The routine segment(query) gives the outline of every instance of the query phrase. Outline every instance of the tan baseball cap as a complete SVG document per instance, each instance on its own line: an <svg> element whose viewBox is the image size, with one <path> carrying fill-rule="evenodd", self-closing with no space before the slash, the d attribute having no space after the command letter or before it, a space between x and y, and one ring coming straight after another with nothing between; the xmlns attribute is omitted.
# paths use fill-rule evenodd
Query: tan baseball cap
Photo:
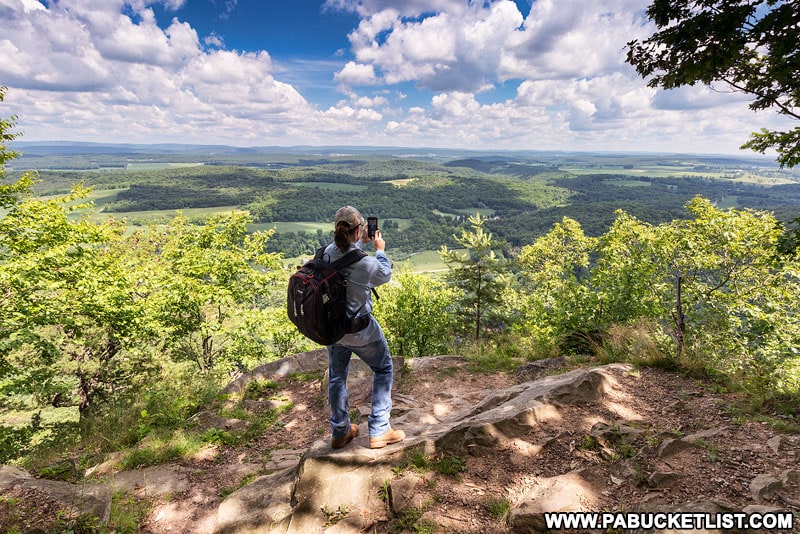
<svg viewBox="0 0 800 534"><path fill-rule="evenodd" d="M363 219L359 211L355 208L351 206L344 206L337 211L335 217L334 225L338 226L340 222L347 223L349 230L359 226L363 223Z"/></svg>

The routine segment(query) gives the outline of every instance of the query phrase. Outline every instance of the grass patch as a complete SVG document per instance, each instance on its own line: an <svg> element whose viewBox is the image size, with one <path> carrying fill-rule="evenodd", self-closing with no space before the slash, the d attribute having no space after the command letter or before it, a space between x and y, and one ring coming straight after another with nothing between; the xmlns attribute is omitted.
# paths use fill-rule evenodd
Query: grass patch
<svg viewBox="0 0 800 534"><path fill-rule="evenodd" d="M511 506L507 499L499 497L491 497L484 503L484 507L494 519L501 520L510 512Z"/></svg>
<svg viewBox="0 0 800 534"><path fill-rule="evenodd" d="M717 462L719 459L719 455L718 448L710 442L704 439L698 439L694 441L696 445L708 451L709 459L713 462Z"/></svg>
<svg viewBox="0 0 800 534"><path fill-rule="evenodd" d="M458 354L463 354L468 361L468 369L473 372L486 374L511 373L527 362L527 357L521 350L521 345L516 343L513 338L498 337L494 339L486 339L465 343L456 349Z"/></svg>
<svg viewBox="0 0 800 534"><path fill-rule="evenodd" d="M124 492L116 492L113 496L111 505L110 516L108 527L110 532L115 532L121 534L134 534L141 531L140 526L145 519L151 512L153 508L153 504L151 500L147 499L138 499L129 495Z"/></svg>
<svg viewBox="0 0 800 534"><path fill-rule="evenodd" d="M720 209L729 209L733 208L734 209L739 208L739 197L734 195L729 195L724 197L718 202L717 207Z"/></svg>
<svg viewBox="0 0 800 534"><path fill-rule="evenodd" d="M304 371L302 372L296 371L287 374L286 377L290 381L302 383L308 383L320 380L323 378L324 374L323 372Z"/></svg>
<svg viewBox="0 0 800 534"><path fill-rule="evenodd" d="M417 179L415 178L407 178L405 179L396 179L383 181L382 183L387 183L399 187L407 186L408 185L415 180Z"/></svg>
<svg viewBox="0 0 800 534"><path fill-rule="evenodd" d="M248 383L243 393L243 399L256 400L273 394L279 388L279 384L272 380L255 380Z"/></svg>
<svg viewBox="0 0 800 534"><path fill-rule="evenodd" d="M432 534L437 532L437 525L431 521L425 520L421 521L422 516L426 510L423 508L412 507L401 514L397 514L389 526L389 533L394 534L398 534L408 532L412 532L418 534Z"/></svg>
<svg viewBox="0 0 800 534"><path fill-rule="evenodd" d="M443 272L447 270L446 264L441 260L438 251L422 251L413 254L404 259L395 262L403 272L422 273L439 272Z"/></svg>
<svg viewBox="0 0 800 534"><path fill-rule="evenodd" d="M408 470L413 470L417 472L433 471L456 478L467 469L465 458L453 454L426 455L422 449L414 449L408 453L403 462L400 466L394 469L395 473L399 475Z"/></svg>
<svg viewBox="0 0 800 534"><path fill-rule="evenodd" d="M160 464L181 458L189 458L195 455L206 445L203 436L181 430L173 432L166 431L161 435L152 435L135 449L127 453L122 462L122 468L131 469Z"/></svg>
<svg viewBox="0 0 800 534"><path fill-rule="evenodd" d="M140 211L119 212L107 211L101 209L90 215L89 219L96 222L108 220L109 215L113 215L117 219L123 219L127 222L128 226L146 226L152 224L166 224L173 220L177 215L179 211L187 218L192 219L205 220L218 213L229 213L240 208L236 206L221 206L217 207L193 208L156 210Z"/></svg>

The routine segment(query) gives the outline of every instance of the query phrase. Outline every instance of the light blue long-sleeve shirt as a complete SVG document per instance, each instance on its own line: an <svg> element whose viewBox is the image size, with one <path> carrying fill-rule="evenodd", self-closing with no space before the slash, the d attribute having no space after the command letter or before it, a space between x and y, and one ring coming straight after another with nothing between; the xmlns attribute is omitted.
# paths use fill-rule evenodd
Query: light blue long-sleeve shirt
<svg viewBox="0 0 800 534"><path fill-rule="evenodd" d="M392 267L388 257L384 251L376 251L375 256L367 256L341 270L347 278L347 307L349 316L353 317L371 314L373 306L371 289L391 281ZM379 323L372 317L368 326L357 332L345 335L337 344L356 347L363 346L379 340L383 335ZM341 258L350 250L363 248L360 240L350 246L349 250L343 253L333 242L325 248L325 259L332 262Z"/></svg>

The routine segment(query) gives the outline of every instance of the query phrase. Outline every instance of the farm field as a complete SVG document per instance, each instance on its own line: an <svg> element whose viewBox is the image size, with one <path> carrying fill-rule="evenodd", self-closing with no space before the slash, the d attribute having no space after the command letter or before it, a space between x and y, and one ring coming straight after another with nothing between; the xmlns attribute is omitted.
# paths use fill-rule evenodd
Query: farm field
<svg viewBox="0 0 800 534"><path fill-rule="evenodd" d="M332 215L341 205L354 204L366 215L379 216L394 260L419 273L443 269L437 253L440 246L457 247L455 239L476 213L488 219L485 228L512 249L531 243L566 216L579 222L588 236L604 234L619 208L640 219L655 224L686 216L685 204L698 194L723 207L773 210L784 221L800 216L800 172L754 158L599 154L533 154L456 156L432 152L425 158L351 154L347 151L280 154L205 154L193 153L155 154L63 154L22 159L25 165L44 164L36 186L41 195L63 194L78 181L93 189L89 198L96 207L90 218L98 221L113 217L127 222L130 231L141 226L165 224L180 212L196 224L216 213L246 209L254 219L251 231L276 229L267 249L293 259L310 253L330 236ZM114 165L127 165L127 170L107 170Z"/></svg>

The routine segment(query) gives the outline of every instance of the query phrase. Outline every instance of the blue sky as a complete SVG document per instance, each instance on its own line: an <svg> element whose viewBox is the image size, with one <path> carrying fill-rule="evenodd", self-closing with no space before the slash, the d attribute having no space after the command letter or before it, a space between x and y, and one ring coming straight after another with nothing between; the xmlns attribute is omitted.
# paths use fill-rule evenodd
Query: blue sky
<svg viewBox="0 0 800 534"><path fill-rule="evenodd" d="M230 144L239 146L354 145L526 150L594 150L718 153L737 153L751 130L786 127L774 113L749 111L747 98L720 87L692 87L667 92L651 88L624 62L626 42L647 37L655 30L644 15L646 0L379 0L0 0L0 84L9 87L0 117L15 116L24 141L64 140L105 142Z"/></svg>

